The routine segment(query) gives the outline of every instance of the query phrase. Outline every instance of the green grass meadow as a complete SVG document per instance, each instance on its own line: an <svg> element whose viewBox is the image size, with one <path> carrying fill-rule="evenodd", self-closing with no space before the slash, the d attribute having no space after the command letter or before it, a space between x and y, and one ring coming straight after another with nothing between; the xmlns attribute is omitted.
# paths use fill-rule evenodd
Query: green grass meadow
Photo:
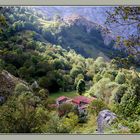
<svg viewBox="0 0 140 140"><path fill-rule="evenodd" d="M72 91L70 92L61 92L51 93L49 96L49 98L54 99L56 99L61 96L66 96L72 98L79 95L77 93L76 91Z"/></svg>

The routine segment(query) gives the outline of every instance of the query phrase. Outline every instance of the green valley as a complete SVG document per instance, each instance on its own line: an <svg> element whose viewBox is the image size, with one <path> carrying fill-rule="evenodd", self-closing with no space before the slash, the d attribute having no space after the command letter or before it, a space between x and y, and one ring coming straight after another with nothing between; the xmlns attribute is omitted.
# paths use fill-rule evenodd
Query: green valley
<svg viewBox="0 0 140 140"><path fill-rule="evenodd" d="M0 7L0 125L0 133L55 133L86 134L95 134L100 133L115 134L140 133L140 75L138 59L133 55L125 51L123 47L119 49L114 46L118 42L114 40L109 31L104 27L99 24L90 21L84 17L77 15L72 15L66 18L56 15L51 19L32 7L9 7ZM106 124L105 126L101 126L101 124Z"/></svg>

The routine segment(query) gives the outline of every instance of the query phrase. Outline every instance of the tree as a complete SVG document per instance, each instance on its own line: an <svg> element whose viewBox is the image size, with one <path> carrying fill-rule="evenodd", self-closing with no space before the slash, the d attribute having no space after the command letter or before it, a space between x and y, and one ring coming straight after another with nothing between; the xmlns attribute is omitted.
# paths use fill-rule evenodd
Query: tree
<svg viewBox="0 0 140 140"><path fill-rule="evenodd" d="M120 86L119 84L117 88L113 89L112 93L112 97L110 99L111 104L112 102L115 103L120 103L121 101L121 99L125 93L127 89L127 86L125 84L121 84Z"/></svg>
<svg viewBox="0 0 140 140"><path fill-rule="evenodd" d="M78 83L76 88L78 93L79 93L81 96L84 91L85 93L85 81L82 79L80 79Z"/></svg>
<svg viewBox="0 0 140 140"><path fill-rule="evenodd" d="M134 119L140 112L139 111L137 115L136 112L136 108L138 107L136 107L138 103L137 100L137 96L133 93L132 89L131 91L127 91L121 99L121 100L120 104L115 105L117 106L116 112L122 115L123 117L128 118L133 118Z"/></svg>
<svg viewBox="0 0 140 140"><path fill-rule="evenodd" d="M114 66L116 65L118 69L119 68L127 68L127 69L131 67L131 66L136 64L135 63L133 56L129 55L127 58L123 58L117 57L111 60L111 65Z"/></svg>
<svg viewBox="0 0 140 140"><path fill-rule="evenodd" d="M14 91L16 95L20 95L24 92L26 92L30 91L29 87L22 83L18 83L20 84L17 84Z"/></svg>
<svg viewBox="0 0 140 140"><path fill-rule="evenodd" d="M1 58L0 60L0 71L2 71L5 65L5 63Z"/></svg>
<svg viewBox="0 0 140 140"><path fill-rule="evenodd" d="M21 67L18 69L18 73L19 77L24 78L29 77L29 75L28 71L26 67Z"/></svg>
<svg viewBox="0 0 140 140"><path fill-rule="evenodd" d="M110 24L114 23L118 26L127 26L131 27L133 26L136 30L136 32L131 35L128 36L128 38L126 38L119 36L117 39L117 45L118 47L122 47L124 46L126 47L128 52L131 54L136 55L138 56L140 53L139 48L140 44L139 40L140 34L140 17L139 19L140 8L135 6L117 6L119 7L115 7L113 11L107 11L108 16L107 19L106 23L110 25Z"/></svg>
<svg viewBox="0 0 140 140"><path fill-rule="evenodd" d="M55 69L64 69L64 61L60 59L54 59L54 60L53 64Z"/></svg>
<svg viewBox="0 0 140 140"><path fill-rule="evenodd" d="M38 93L38 97L39 95L40 99L44 100L49 97L48 96L49 93L47 89L41 89Z"/></svg>
<svg viewBox="0 0 140 140"><path fill-rule="evenodd" d="M50 119L46 124L44 128L44 131L50 133L59 133L59 127L60 117L55 113L57 112L54 112L50 114L49 117Z"/></svg>
<svg viewBox="0 0 140 140"><path fill-rule="evenodd" d="M80 79L84 79L84 75L82 74L78 74L76 78L75 77L75 81L74 84L77 85Z"/></svg>
<svg viewBox="0 0 140 140"><path fill-rule="evenodd" d="M99 99L95 99L97 100L92 101L90 105L90 112L96 115L98 115L99 112L105 109L107 109L107 105L101 100Z"/></svg>
<svg viewBox="0 0 140 140"><path fill-rule="evenodd" d="M55 99L47 98L48 99L44 100L43 105L46 109L50 111L55 110L57 109L53 106L52 107L50 106L56 104L56 100Z"/></svg>
<svg viewBox="0 0 140 140"><path fill-rule="evenodd" d="M58 108L59 116L67 116L68 114L69 113L74 111L74 106L72 104L68 103L64 103L60 105L59 106Z"/></svg>
<svg viewBox="0 0 140 140"><path fill-rule="evenodd" d="M115 79L115 81L119 84L124 84L126 80L125 75L124 73L120 72L119 72Z"/></svg>
<svg viewBox="0 0 140 140"><path fill-rule="evenodd" d="M93 82L96 83L101 79L102 79L102 75L99 73L97 73L93 78Z"/></svg>
<svg viewBox="0 0 140 140"><path fill-rule="evenodd" d="M17 74L17 71L15 70L17 70L15 66L11 64L9 64L5 69L12 74L15 75Z"/></svg>
<svg viewBox="0 0 140 140"><path fill-rule="evenodd" d="M59 132L62 133L70 133L75 127L78 123L78 116L72 112L70 113L69 113L67 117L63 117L60 121L59 126Z"/></svg>
<svg viewBox="0 0 140 140"><path fill-rule="evenodd" d="M81 67L73 67L70 72L70 76L73 78L77 77L78 74L82 74L83 72Z"/></svg>
<svg viewBox="0 0 140 140"><path fill-rule="evenodd" d="M129 81L128 86L128 88L123 95L122 99L121 97L121 101L118 105L117 103L115 108L116 112L126 118L130 118L132 120L137 119L139 117L140 113L140 102L139 104L140 96L140 79L138 75L136 75L136 72Z"/></svg>
<svg viewBox="0 0 140 140"><path fill-rule="evenodd" d="M44 76L40 78L39 79L39 85L44 88L47 88L47 84L49 80L48 77Z"/></svg>
<svg viewBox="0 0 140 140"><path fill-rule="evenodd" d="M25 92L23 93L17 97L13 96L9 98L7 102L2 106L0 108L0 119L1 123L0 128L0 132L7 133L27 133L38 132L42 132L41 127L42 125L43 127L44 123L48 121L48 113L45 108L34 106L38 101L38 97L37 99L33 94L28 92Z"/></svg>
<svg viewBox="0 0 140 140"><path fill-rule="evenodd" d="M3 32L3 29L2 28L6 27L7 23L5 17L2 14L0 14L0 34ZM4 9L2 7L0 8L0 12ZM1 27L3 27L1 28Z"/></svg>
<svg viewBox="0 0 140 140"><path fill-rule="evenodd" d="M33 118L31 119L34 119L33 126L31 130L33 134L34 133L44 132L44 125L45 125L48 120L49 122L49 113L47 109L46 111L46 108L40 106L36 108L34 114L35 114Z"/></svg>

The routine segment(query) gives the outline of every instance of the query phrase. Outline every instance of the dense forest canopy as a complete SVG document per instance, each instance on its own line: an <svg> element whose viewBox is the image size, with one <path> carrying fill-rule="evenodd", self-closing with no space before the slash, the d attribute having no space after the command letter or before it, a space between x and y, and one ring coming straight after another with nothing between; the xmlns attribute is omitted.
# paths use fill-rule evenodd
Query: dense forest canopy
<svg viewBox="0 0 140 140"><path fill-rule="evenodd" d="M96 122L99 112L105 109L109 109L116 114L117 118L110 127L105 129L106 133L140 133L140 101L140 73L136 69L139 65L138 53L139 43L139 8L135 7L120 7L114 8L114 13L108 13L107 24L113 24L116 22L123 25L127 21L131 20L132 22L126 24L133 24L136 20L137 24L137 36L130 36L134 39L127 38L125 41L119 36L117 41L112 38L108 29L81 16L73 15L65 19L60 16L62 15L56 15L51 19L35 8L31 7L1 7L0 10L0 90L0 132L5 133L41 133L96 133ZM72 104L66 103L56 107L56 99L61 96L67 95L70 98L81 97L96 98L89 105L86 111L79 111L77 107ZM132 50L125 51L123 42ZM132 49L138 50L136 55ZM120 17L121 16L122 20L118 21L117 17ZM119 48L115 48L116 42Z"/></svg>

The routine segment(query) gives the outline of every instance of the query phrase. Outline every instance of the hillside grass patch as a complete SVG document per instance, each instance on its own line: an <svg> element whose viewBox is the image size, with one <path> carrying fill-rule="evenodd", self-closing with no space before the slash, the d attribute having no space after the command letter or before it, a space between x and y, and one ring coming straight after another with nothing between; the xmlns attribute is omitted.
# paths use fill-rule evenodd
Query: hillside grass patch
<svg viewBox="0 0 140 140"><path fill-rule="evenodd" d="M50 99L56 99L61 96L66 96L72 98L79 95L77 93L76 91L64 92L60 92L62 91L59 92L51 93L49 96Z"/></svg>

